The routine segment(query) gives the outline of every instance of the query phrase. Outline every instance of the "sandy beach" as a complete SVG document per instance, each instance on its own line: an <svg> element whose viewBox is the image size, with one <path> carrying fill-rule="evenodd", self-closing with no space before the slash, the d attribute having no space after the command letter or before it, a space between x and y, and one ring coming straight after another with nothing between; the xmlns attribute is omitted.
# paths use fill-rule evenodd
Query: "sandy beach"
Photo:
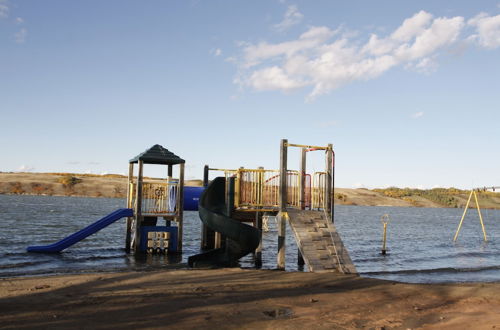
<svg viewBox="0 0 500 330"><path fill-rule="evenodd" d="M266 270L217 269L213 270L170 270L150 272L131 272L0 279L0 327L4 329L35 329L158 328L267 329L486 329L500 328L500 283L448 284L407 284L326 273L285 272Z"/></svg>

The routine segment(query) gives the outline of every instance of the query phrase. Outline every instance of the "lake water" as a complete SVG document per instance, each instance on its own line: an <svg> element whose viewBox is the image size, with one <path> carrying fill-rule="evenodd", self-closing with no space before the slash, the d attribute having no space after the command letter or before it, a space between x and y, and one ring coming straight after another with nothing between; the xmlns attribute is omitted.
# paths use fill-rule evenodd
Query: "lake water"
<svg viewBox="0 0 500 330"><path fill-rule="evenodd" d="M482 210L489 241L484 243L476 210L469 210L457 243L452 240L463 210L457 209L401 208L393 207L336 206L336 226L361 276L417 283L500 281L500 212L496 210ZM2 226L0 233L0 277L98 272L105 271L145 270L186 267L187 257L199 252L200 240L200 222L197 212L185 212L183 255L177 258L169 256L147 256L140 258L124 253L125 219L121 220L82 241L59 254L38 254L25 252L27 246L53 243L82 228L115 210L124 206L125 200L118 199L37 196L0 195L0 222ZM275 220L270 218L268 232L264 232L263 268L273 270L276 266L277 236ZM292 234L287 232L287 270L297 272L297 249ZM382 225L380 219L383 214L389 214L391 218L388 228L388 254L384 256L380 254L382 242ZM253 256L248 256L240 260L241 268L254 268Z"/></svg>

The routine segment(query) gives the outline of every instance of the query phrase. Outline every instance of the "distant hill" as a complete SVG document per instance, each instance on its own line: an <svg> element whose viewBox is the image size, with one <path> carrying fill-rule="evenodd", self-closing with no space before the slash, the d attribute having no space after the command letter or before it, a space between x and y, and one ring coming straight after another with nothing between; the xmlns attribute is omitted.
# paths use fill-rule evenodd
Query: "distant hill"
<svg viewBox="0 0 500 330"><path fill-rule="evenodd" d="M105 175L64 173L10 173L0 172L0 194L17 194L40 195L100 197L125 198L127 189L127 176L112 174ZM391 187L384 189L357 189L335 188L334 200L335 204L346 205L375 206L424 207L453 207L464 208L469 194L468 191L452 188L439 188L427 190ZM490 192L480 192L478 193L481 208L491 208L500 209L500 193ZM186 186L202 186L202 180L186 180Z"/></svg>
<svg viewBox="0 0 500 330"><path fill-rule="evenodd" d="M462 190L454 188L438 188L425 190L419 189L390 187L392 188L370 190L366 189L353 189L335 188L335 204L375 206L395 206L418 207L436 207L459 208L465 207L470 191ZM481 208L500 209L500 193L488 191L482 191L478 192L479 203ZM469 206L475 207L474 200Z"/></svg>
<svg viewBox="0 0 500 330"><path fill-rule="evenodd" d="M63 173L10 173L0 172L0 194L16 194L39 195L70 196L102 197L121 198L126 198L127 188L127 177L122 175L112 174L103 175L87 174ZM202 180L185 180L186 186L202 186Z"/></svg>

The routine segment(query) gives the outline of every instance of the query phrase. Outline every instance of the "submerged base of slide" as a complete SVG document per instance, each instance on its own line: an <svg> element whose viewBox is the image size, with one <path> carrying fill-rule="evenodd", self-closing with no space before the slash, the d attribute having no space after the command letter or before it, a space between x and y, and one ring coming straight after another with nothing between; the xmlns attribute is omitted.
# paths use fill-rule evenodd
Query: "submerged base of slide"
<svg viewBox="0 0 500 330"><path fill-rule="evenodd" d="M133 209L123 208L117 210L97 221L77 232L65 238L58 242L49 245L39 246L31 246L27 248L27 252L54 253L62 252L61 251L91 235L115 222L120 219L126 217L133 217Z"/></svg>
<svg viewBox="0 0 500 330"><path fill-rule="evenodd" d="M226 247L205 252L188 258L188 263L191 267L202 266L229 266L233 265L242 257L254 251L257 247L260 241L259 229L240 222L229 217L224 214L226 209L225 200L225 177L218 177L211 182L201 196L199 206L199 215L202 222L209 228L220 233L227 238Z"/></svg>

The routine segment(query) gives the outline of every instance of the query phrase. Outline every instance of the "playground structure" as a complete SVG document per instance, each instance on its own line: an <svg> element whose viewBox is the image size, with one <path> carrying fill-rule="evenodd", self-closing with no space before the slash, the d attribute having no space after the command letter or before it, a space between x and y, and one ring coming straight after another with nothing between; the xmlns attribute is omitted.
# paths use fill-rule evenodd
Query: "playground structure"
<svg viewBox="0 0 500 330"><path fill-rule="evenodd" d="M460 231L467 212L469 208L472 197L474 197L474 199L476 206L481 226L483 235L483 238L484 242L487 242L487 236L479 203L477 195L478 190L479 191L485 191L490 190L494 191L500 189L500 186L494 186L490 187L486 187L476 188L472 189L469 195L466 205L465 205L463 214L453 240L454 241L456 241L458 237Z"/></svg>
<svg viewBox="0 0 500 330"><path fill-rule="evenodd" d="M189 264L195 266L200 263L230 264L235 262L234 256L240 257L240 251L255 251L256 264L261 263L262 243L262 217L272 215L278 218L278 240L277 269L285 269L286 223L290 225L295 237L299 251L299 263L305 263L308 270L317 272L326 271L339 271L343 273L356 273L355 268L333 224L334 218L333 202L334 170L334 154L332 145L325 146L315 146L292 144L282 139L280 149L280 170L252 169L221 169L205 167L204 183L207 188L200 201L200 217L203 223L201 243L202 249L213 249L207 252L189 258ZM306 173L306 165L307 153L314 151L325 151L325 171L313 173L312 176ZM301 148L300 171L288 170L288 150L292 147ZM224 177L217 178L208 184L209 171L224 171ZM249 232L249 236L259 235L257 239L252 239L250 243L241 241L242 232ZM210 199L212 195L218 195L215 207L208 207L205 198ZM251 231L244 222L250 222L257 231ZM223 226L231 220L230 225Z"/></svg>
<svg viewBox="0 0 500 330"><path fill-rule="evenodd" d="M182 248L183 210L197 210L199 197L203 189L202 187L184 187L184 165L185 161L171 152L159 145L155 145L129 161L129 169L127 203L127 208L119 209L73 234L53 244L41 246L31 246L27 248L27 252L58 253L102 229L123 218L127 218L127 225L125 249L129 253L131 249L136 253L180 253ZM167 165L167 179L144 179L143 174L144 164ZM179 178L172 178L173 165L179 165ZM164 226L157 226L159 216L166 221ZM134 164L138 164L138 174L134 176Z"/></svg>
<svg viewBox="0 0 500 330"><path fill-rule="evenodd" d="M176 155L159 145L156 145L140 154L129 161L129 167L127 199L127 207L134 210L133 216L127 218L127 224L125 246L126 251L158 253L163 252L182 252L183 212L184 182L184 169L185 161ZM145 164L166 165L167 179L145 180L143 174ZM179 178L173 178L173 169L175 165L179 165ZM165 226L157 226L159 216L165 220ZM138 164L137 175L134 176L134 164Z"/></svg>
<svg viewBox="0 0 500 330"><path fill-rule="evenodd" d="M308 270L317 272L326 271L338 271L344 273L357 273L334 226L333 194L334 174L334 152L331 144L325 147L291 144L282 139L280 150L280 170L251 169L223 170L205 167L204 180L205 187L184 187L184 169L185 161L160 145L155 145L129 161L127 208L120 209L58 242L49 245L28 247L28 252L59 252L117 221L122 218L127 218L125 248L126 252L143 253L182 253L183 210L198 210L203 225L201 247L207 252L189 257L188 264L195 266L204 264L233 265L243 256L253 252L257 265L261 263L262 249L262 217L272 215L278 218L278 242L277 269L285 269L285 241L286 223L290 225L295 237L299 251L299 263L305 263ZM306 173L307 152L325 151L325 172ZM292 147L301 148L300 171L287 170L288 150ZM144 167L148 164L167 166L165 179L144 177ZM225 175L208 183L209 170L223 171ZM173 178L174 166L179 166L178 177ZM164 225L157 223L161 220L165 221Z"/></svg>

